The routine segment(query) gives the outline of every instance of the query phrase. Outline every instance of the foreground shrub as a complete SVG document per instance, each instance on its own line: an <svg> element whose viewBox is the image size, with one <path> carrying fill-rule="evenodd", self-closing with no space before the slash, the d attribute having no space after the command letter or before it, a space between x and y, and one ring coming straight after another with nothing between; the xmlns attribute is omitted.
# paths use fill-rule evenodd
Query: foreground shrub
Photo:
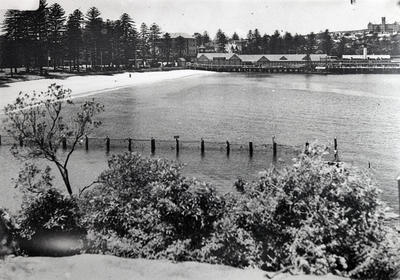
<svg viewBox="0 0 400 280"><path fill-rule="evenodd" d="M81 240L86 233L80 222L81 218L81 213L78 204L74 198L65 195L55 188L51 188L39 192L34 195L25 198L22 209L18 216L18 221L20 229L18 232L19 240L19 245L22 252L31 255L68 255L76 253L81 249Z"/></svg>
<svg viewBox="0 0 400 280"><path fill-rule="evenodd" d="M15 229L16 231L15 225L13 219L6 209L0 208L0 259L9 254L12 254L15 250L15 245L16 245L14 241L15 237Z"/></svg>
<svg viewBox="0 0 400 280"><path fill-rule="evenodd" d="M166 250L180 240L188 243L188 250L192 251L201 246L203 239L211 235L214 228L212 224L224 214L224 201L210 185L194 180L189 180L181 176L180 167L165 160L146 159L135 153L126 153L121 155L115 155L108 161L109 169L102 173L99 178L99 184L84 196L82 205L86 213L86 225L95 233L89 251L106 250L118 255L153 258L167 255ZM101 244L107 243L106 249Z"/></svg>
<svg viewBox="0 0 400 280"><path fill-rule="evenodd" d="M237 226L245 230L262 246L261 255L264 269L278 270L284 267L293 267L307 273L322 274L330 272L365 279L390 279L397 270L398 252L390 239L390 229L385 226L383 208L379 201L377 188L367 175L343 164L327 164L323 159L325 151L320 147L313 147L305 154L300 155L291 167L287 167L281 170L269 169L258 182L244 185L244 191L230 205L229 213L236 213L231 216Z"/></svg>

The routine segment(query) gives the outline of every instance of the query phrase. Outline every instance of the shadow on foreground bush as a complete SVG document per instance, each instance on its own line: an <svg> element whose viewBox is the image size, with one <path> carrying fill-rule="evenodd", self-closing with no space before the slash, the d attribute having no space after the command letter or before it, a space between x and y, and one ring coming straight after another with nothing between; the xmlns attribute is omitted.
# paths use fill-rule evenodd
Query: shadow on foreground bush
<svg viewBox="0 0 400 280"><path fill-rule="evenodd" d="M19 248L22 254L34 256L60 256L71 255L79 253L82 248L82 243L86 232L80 224L81 215L76 198L65 195L56 189L52 188L43 190L33 196L26 197L21 211L18 217L19 230L17 230Z"/></svg>

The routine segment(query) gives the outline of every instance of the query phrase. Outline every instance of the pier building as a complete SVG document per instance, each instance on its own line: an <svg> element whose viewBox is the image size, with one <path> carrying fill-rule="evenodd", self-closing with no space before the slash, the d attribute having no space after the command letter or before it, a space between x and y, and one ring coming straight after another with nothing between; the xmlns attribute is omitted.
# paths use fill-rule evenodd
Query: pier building
<svg viewBox="0 0 400 280"><path fill-rule="evenodd" d="M323 54L270 54L244 55L228 53L199 53L191 68L215 71L238 72L270 72L323 73L400 73L400 63L396 61L392 61L389 55L366 55L366 49L363 55L353 55L345 56L341 59Z"/></svg>

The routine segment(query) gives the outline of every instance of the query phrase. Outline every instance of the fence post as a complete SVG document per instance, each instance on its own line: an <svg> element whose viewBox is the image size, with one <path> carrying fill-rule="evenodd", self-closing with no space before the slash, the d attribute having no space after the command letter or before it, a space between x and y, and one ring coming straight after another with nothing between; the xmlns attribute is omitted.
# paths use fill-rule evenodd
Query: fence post
<svg viewBox="0 0 400 280"><path fill-rule="evenodd" d="M63 136L62 141L62 149L65 150L67 149L67 143L66 138L67 137Z"/></svg>
<svg viewBox="0 0 400 280"><path fill-rule="evenodd" d="M85 150L88 151L89 149L89 139L87 135L85 135Z"/></svg>
<svg viewBox="0 0 400 280"><path fill-rule="evenodd" d="M23 139L20 135L19 139L19 143L20 147L23 147Z"/></svg>
<svg viewBox="0 0 400 280"><path fill-rule="evenodd" d="M107 135L106 140L106 151L109 152L110 150L110 139Z"/></svg>
<svg viewBox="0 0 400 280"><path fill-rule="evenodd" d="M132 150L132 139L130 138L128 138L128 151L131 152Z"/></svg>
<svg viewBox="0 0 400 280"><path fill-rule="evenodd" d="M272 137L273 147L273 158L276 159L277 155L277 145L275 141L275 136Z"/></svg>
<svg viewBox="0 0 400 280"><path fill-rule="evenodd" d="M201 140L201 154L204 155L205 149L204 145L204 141L202 137Z"/></svg>
<svg viewBox="0 0 400 280"><path fill-rule="evenodd" d="M152 136L151 141L151 154L154 154L155 152L156 147L155 142L155 140Z"/></svg>
<svg viewBox="0 0 400 280"><path fill-rule="evenodd" d="M309 142L306 142L305 145L305 152L303 152L307 155L309 152Z"/></svg>
<svg viewBox="0 0 400 280"><path fill-rule="evenodd" d="M249 142L249 154L251 158L253 155L253 143L251 142Z"/></svg>
<svg viewBox="0 0 400 280"><path fill-rule="evenodd" d="M337 143L337 139L335 136L334 141L334 157L335 161L338 161L338 154Z"/></svg>
<svg viewBox="0 0 400 280"><path fill-rule="evenodd" d="M230 153L230 145L229 141L226 141L226 150L228 157Z"/></svg>

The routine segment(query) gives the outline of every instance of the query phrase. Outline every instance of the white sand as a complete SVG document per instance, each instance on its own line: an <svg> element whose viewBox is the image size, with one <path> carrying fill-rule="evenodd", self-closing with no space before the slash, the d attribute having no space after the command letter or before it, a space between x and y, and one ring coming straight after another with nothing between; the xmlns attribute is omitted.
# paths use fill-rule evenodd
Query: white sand
<svg viewBox="0 0 400 280"><path fill-rule="evenodd" d="M74 76L64 79L45 79L8 83L4 87L0 87L0 110L3 111L3 108L8 104L14 101L19 92L45 91L50 84L54 83L62 85L66 88L71 89L73 97L79 97L96 94L102 92L127 87L161 82L174 79L183 78L195 75L211 75L212 72L196 70L177 70L164 72L160 71L154 72L134 73L126 73L111 75Z"/></svg>
<svg viewBox="0 0 400 280"><path fill-rule="evenodd" d="M56 279L61 280L67 279L80 280L109 280L113 279L124 280L132 279L137 280L179 280L183 279L192 280L215 280L220 279L233 280L246 279L263 280L268 279L265 272L258 269L239 269L221 265L215 265L193 262L173 263L169 261L159 260L129 259L120 258L112 256L96 255L77 255L79 256L57 258L41 257L26 257L8 258L4 262L0 260L0 279L9 280L28 280L32 279L45 280L52 280ZM332 275L322 276L313 276L280 274L272 279L281 280L344 280L345 278L337 277Z"/></svg>

